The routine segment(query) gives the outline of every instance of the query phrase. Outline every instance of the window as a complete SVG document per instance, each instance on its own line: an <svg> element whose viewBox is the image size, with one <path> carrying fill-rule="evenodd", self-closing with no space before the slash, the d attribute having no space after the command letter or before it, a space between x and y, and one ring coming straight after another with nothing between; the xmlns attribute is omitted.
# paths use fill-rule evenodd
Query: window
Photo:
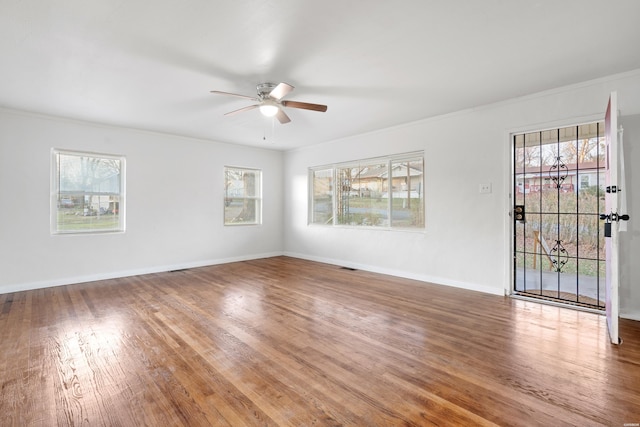
<svg viewBox="0 0 640 427"><path fill-rule="evenodd" d="M590 186L590 175L580 175L580 189L588 189Z"/></svg>
<svg viewBox="0 0 640 427"><path fill-rule="evenodd" d="M392 160L390 169L391 173L391 184L392 188L391 207L391 223L393 227L414 228L424 228L423 178L423 158L417 158L396 160Z"/></svg>
<svg viewBox="0 0 640 427"><path fill-rule="evenodd" d="M261 176L261 170L231 167L224 167L225 178L224 219L225 225L250 225L261 224L262 220L261 209L262 205Z"/></svg>
<svg viewBox="0 0 640 427"><path fill-rule="evenodd" d="M422 152L343 163L331 166L324 166L310 169L309 173L311 189L310 212L310 224L361 226L388 228L424 228L423 166L424 162Z"/></svg>
<svg viewBox="0 0 640 427"><path fill-rule="evenodd" d="M125 160L122 156L54 150L52 152L52 169L51 226L53 234L74 233L109 232L119 232L124 231L124 182Z"/></svg>
<svg viewBox="0 0 640 427"><path fill-rule="evenodd" d="M336 174L340 184L337 194L336 224L343 225L389 226L388 203L389 199L388 186L388 163L383 161L366 161L361 163L343 165L336 168Z"/></svg>
<svg viewBox="0 0 640 427"><path fill-rule="evenodd" d="M312 170L313 196L312 204L313 208L312 218L311 222L315 224L331 224L333 220L333 183L334 173L333 169Z"/></svg>

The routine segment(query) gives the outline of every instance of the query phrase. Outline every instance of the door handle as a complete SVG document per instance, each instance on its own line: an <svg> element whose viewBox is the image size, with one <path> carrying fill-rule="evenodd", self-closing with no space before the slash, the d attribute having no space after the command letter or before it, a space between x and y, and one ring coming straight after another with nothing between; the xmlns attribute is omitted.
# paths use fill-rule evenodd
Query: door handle
<svg viewBox="0 0 640 427"><path fill-rule="evenodd" d="M631 217L627 214L620 215L616 213L611 213L609 214L600 214L599 217L601 220L605 220L604 227L604 237L611 237L611 225L613 221L621 221L619 220L628 221Z"/></svg>
<svg viewBox="0 0 640 427"><path fill-rule="evenodd" d="M603 214L600 214L599 217L602 220L606 220L607 222L616 221L621 221L619 220L628 221L631 217L627 214L620 215L616 213L612 213L607 215Z"/></svg>

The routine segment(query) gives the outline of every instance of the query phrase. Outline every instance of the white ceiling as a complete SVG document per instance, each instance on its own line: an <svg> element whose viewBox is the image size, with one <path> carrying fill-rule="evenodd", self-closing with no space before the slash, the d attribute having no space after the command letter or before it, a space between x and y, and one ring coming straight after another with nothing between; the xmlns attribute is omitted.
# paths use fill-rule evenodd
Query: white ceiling
<svg viewBox="0 0 640 427"><path fill-rule="evenodd" d="M634 0L370 0L217 0L0 0L0 106L59 116L218 141L282 149L292 149L626 71L640 68L640 1ZM297 87L286 99L329 105L327 113L286 109L293 122L283 125L261 116L257 109L231 117L223 113L252 104L249 100L210 94L211 89L255 96L257 83L283 81Z"/></svg>

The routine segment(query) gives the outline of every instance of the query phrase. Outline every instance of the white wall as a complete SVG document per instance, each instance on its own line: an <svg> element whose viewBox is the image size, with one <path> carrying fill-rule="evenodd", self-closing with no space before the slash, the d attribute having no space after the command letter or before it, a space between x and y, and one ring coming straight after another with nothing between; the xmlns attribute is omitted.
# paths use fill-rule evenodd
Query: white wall
<svg viewBox="0 0 640 427"><path fill-rule="evenodd" d="M508 216L510 180L510 132L573 124L603 118L610 91L617 90L622 118L640 113L640 70L522 98L409 124L394 128L289 152L285 155L285 253L294 256L503 295L510 285L510 221ZM307 226L307 173L308 167L410 151L425 150L426 229L423 233L315 226ZM630 262L633 255L627 252L622 259L623 281L621 292L621 313L628 317L640 316L640 266ZM637 235L640 225L640 217L630 223L634 251L637 258ZM637 126L626 134L627 146L637 144L640 138ZM640 177L631 171L629 194L640 187ZM479 194L480 183L492 183L493 193ZM628 169L633 169L633 163L628 161ZM631 158L638 158L637 152Z"/></svg>
<svg viewBox="0 0 640 427"><path fill-rule="evenodd" d="M245 147L40 116L0 109L0 293L91 280L282 254L283 247L282 206L282 182L283 152ZM126 155L126 232L121 234L83 235L51 235L49 221L50 164L52 147L66 149ZM242 166L263 169L264 201L263 226L223 227L223 165Z"/></svg>

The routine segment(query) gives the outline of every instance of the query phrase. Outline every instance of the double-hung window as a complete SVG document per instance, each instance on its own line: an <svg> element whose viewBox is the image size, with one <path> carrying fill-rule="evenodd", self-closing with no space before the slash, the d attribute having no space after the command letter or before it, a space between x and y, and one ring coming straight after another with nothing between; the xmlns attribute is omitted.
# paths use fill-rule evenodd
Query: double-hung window
<svg viewBox="0 0 640 427"><path fill-rule="evenodd" d="M225 225L254 225L261 224L262 220L262 175L261 170L255 169L232 167L224 167L225 196L224 201L224 221Z"/></svg>
<svg viewBox="0 0 640 427"><path fill-rule="evenodd" d="M125 160L124 156L58 150L54 149L52 153L51 229L53 234L104 232L122 232L125 228L124 214Z"/></svg>

